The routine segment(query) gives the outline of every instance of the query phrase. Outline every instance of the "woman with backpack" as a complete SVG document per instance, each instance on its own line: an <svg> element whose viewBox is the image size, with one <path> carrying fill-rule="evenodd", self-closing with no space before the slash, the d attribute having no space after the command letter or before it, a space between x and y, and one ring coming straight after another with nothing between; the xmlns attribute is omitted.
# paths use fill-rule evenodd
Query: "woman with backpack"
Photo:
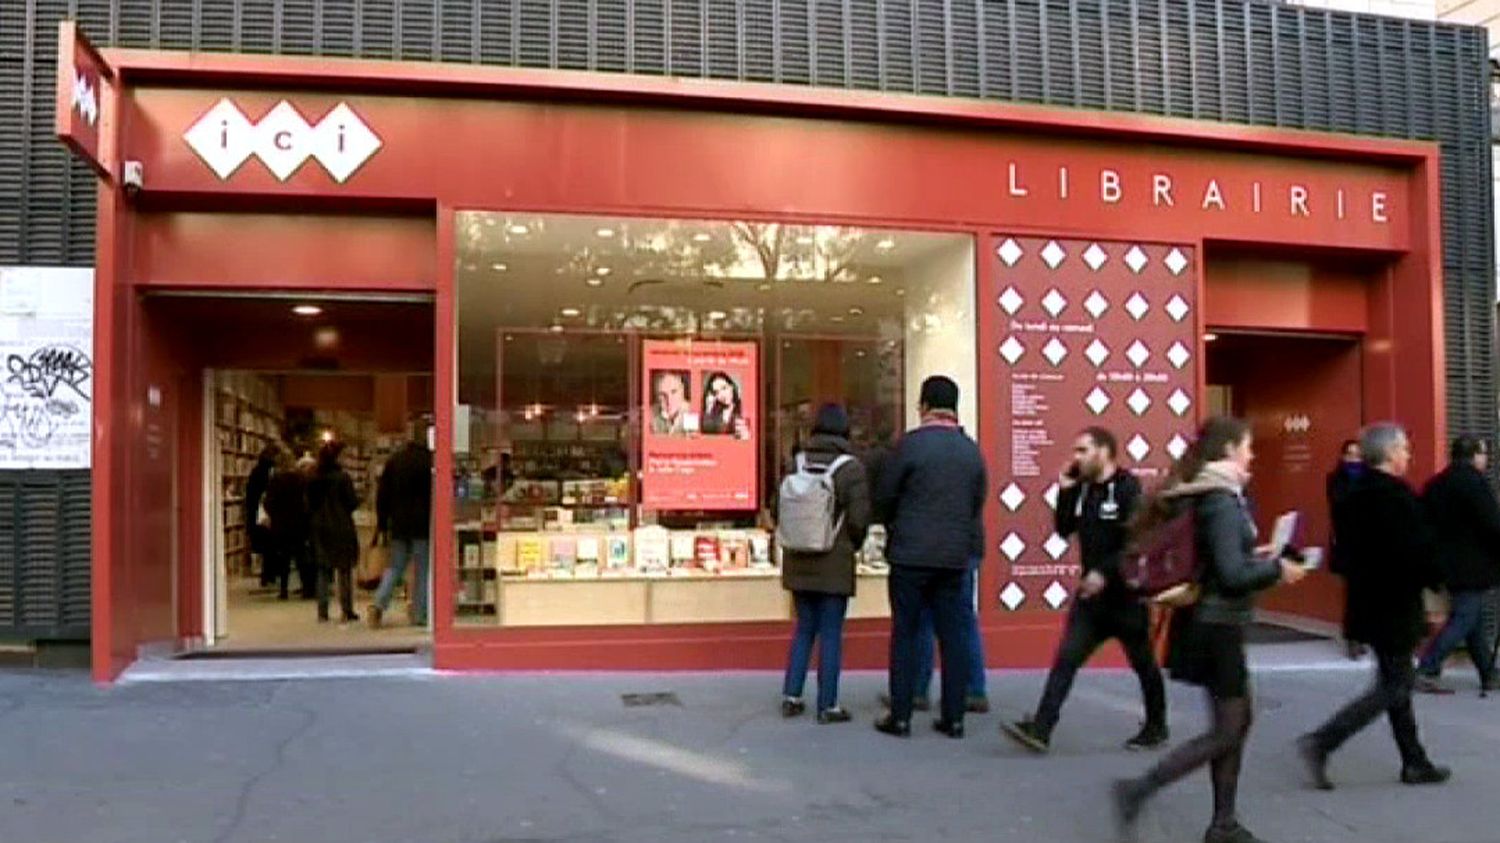
<svg viewBox="0 0 1500 843"><path fill-rule="evenodd" d="M351 477L340 464L340 457L344 449L343 443L329 442L321 450L318 461L317 473L308 486L308 503L311 514L312 544L318 571L317 594L318 620L328 621L331 581L336 578L342 619L346 624L358 621L353 602L353 569L359 558L360 544L353 516L360 502Z"/></svg>
<svg viewBox="0 0 1500 843"><path fill-rule="evenodd" d="M819 409L810 439L794 458L794 468L783 480L777 503L777 539L783 555L783 586L793 594L797 617L783 689L782 714L786 717L800 716L806 709L802 694L815 642L819 648L817 717L820 724L849 722L850 714L838 704L843 627L849 599L855 592L856 553L863 545L871 520L871 500L866 470L849 443L849 418L842 407L830 403Z"/></svg>
<svg viewBox="0 0 1500 843"><path fill-rule="evenodd" d="M1251 724L1253 706L1245 654L1245 629L1253 620L1255 594L1280 582L1295 583L1307 575L1304 567L1281 557L1284 549L1256 548L1257 534L1243 495L1253 457L1251 429L1243 420L1221 417L1209 420L1132 525L1132 543L1138 547L1183 515L1192 513L1198 596L1192 607L1178 610L1172 621L1167 666L1173 679L1205 688L1213 722L1209 731L1177 748L1141 778L1116 782L1113 793L1118 820L1126 832L1134 825L1147 800L1159 790L1208 765L1213 791L1213 819L1204 843L1259 843L1257 838L1237 822L1236 803L1242 753Z"/></svg>

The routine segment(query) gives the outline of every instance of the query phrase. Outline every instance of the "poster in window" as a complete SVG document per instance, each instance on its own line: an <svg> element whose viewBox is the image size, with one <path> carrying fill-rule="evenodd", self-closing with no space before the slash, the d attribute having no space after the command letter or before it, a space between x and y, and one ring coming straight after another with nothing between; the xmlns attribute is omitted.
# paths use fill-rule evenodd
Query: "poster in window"
<svg viewBox="0 0 1500 843"><path fill-rule="evenodd" d="M651 510L754 510L757 506L758 343L752 342L646 341L643 348L643 364L642 504Z"/></svg>

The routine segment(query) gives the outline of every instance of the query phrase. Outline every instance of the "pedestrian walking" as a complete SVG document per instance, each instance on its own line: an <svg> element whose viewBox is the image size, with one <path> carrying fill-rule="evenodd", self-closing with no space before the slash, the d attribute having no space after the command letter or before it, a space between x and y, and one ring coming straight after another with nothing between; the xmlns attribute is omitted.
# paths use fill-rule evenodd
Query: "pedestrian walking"
<svg viewBox="0 0 1500 843"><path fill-rule="evenodd" d="M307 477L297 470L291 452L281 451L276 458L275 468L268 482L264 500L265 510L269 517L267 559L273 560L279 586L279 600L289 600L290 571L295 567L299 580L300 596L307 600L315 596L316 578L315 569L309 558L310 517L307 498Z"/></svg>
<svg viewBox="0 0 1500 843"><path fill-rule="evenodd" d="M1039 754L1049 751L1051 736L1077 673L1098 648L1111 639L1119 641L1140 683L1146 711L1144 727L1126 742L1126 748L1144 750L1160 747L1169 739L1164 682L1151 647L1149 610L1144 601L1126 588L1121 575L1121 562L1127 543L1127 527L1142 496L1139 479L1117 463L1117 438L1105 428L1089 427L1074 442L1073 459L1058 476L1059 491L1055 513L1055 533L1064 538L1079 537L1083 574L1041 701L1033 717L1004 727L1005 734Z"/></svg>
<svg viewBox="0 0 1500 843"><path fill-rule="evenodd" d="M376 542L383 538L387 541L389 563L383 574L373 602L368 608L369 622L372 628L381 628L395 588L405 579L408 568L412 569L410 623L421 628L427 624L431 509L433 474L433 455L426 445L424 427L416 430L400 450L391 456L381 473L376 494L377 523Z"/></svg>
<svg viewBox="0 0 1500 843"><path fill-rule="evenodd" d="M891 566L888 585L892 616L890 672L891 711L875 723L878 731L895 736L909 736L917 673L917 644L923 608L931 611L941 652L943 681L940 717L934 728L952 738L963 738L969 659L964 640L968 573L977 548L983 545L981 517L987 493L987 472L978 445L961 430L957 413L960 395L957 383L944 376L932 376L922 383L920 397L921 425L904 436L883 467L875 505L878 521L886 526L889 537L887 556Z"/></svg>
<svg viewBox="0 0 1500 843"><path fill-rule="evenodd" d="M1168 665L1172 678L1205 688L1212 720L1209 731L1181 745L1140 778L1116 782L1113 792L1117 817L1124 832L1133 827L1147 801L1161 789L1205 766L1209 767L1213 793L1213 816L1204 843L1257 843L1257 838L1240 824L1237 813L1237 796L1243 749L1251 726L1253 706L1246 659L1244 629L1253 619L1255 594L1279 582L1295 583L1307 575L1304 567L1280 557L1279 549L1256 548L1256 531L1244 495L1254 454L1250 426L1235 418L1219 417L1206 422L1192 446L1174 466L1161 490L1145 504L1131 534L1136 543L1188 512L1192 512L1194 548L1200 569L1198 601L1172 619Z"/></svg>
<svg viewBox="0 0 1500 843"><path fill-rule="evenodd" d="M1452 442L1450 465L1431 480L1423 491L1423 505L1431 528L1437 562L1451 600L1447 622L1423 655L1418 669L1417 690L1430 693L1453 693L1440 679L1444 662L1460 644L1464 644L1479 674L1482 692L1500 690L1500 677L1496 676L1493 641L1487 634L1484 622L1485 603L1500 584L1500 506L1485 476L1489 466L1489 446L1484 440L1462 435Z"/></svg>
<svg viewBox="0 0 1500 843"><path fill-rule="evenodd" d="M819 409L810 439L796 459L778 497L778 542L783 552L783 586L793 594L797 620L784 680L782 714L790 718L804 713L803 691L814 648L818 648L817 720L821 725L848 722L851 715L839 705L843 628L849 600L855 593L857 552L864 542L871 522L871 500L865 465L855 457L849 438L849 419L843 407L831 404Z"/></svg>
<svg viewBox="0 0 1500 843"><path fill-rule="evenodd" d="M1421 744L1411 698L1416 678L1413 654L1426 629L1422 589L1441 585L1421 501L1403 478L1409 468L1411 454L1408 436L1400 426L1383 422L1367 428L1360 441L1367 469L1335 511L1335 524L1347 557L1349 594L1347 626L1353 639L1371 646L1377 662L1376 682L1368 692L1352 701L1317 730L1299 739L1298 749L1316 787L1327 791L1334 787L1327 773L1328 760L1345 742L1385 713L1389 718L1402 761L1401 782L1412 785L1438 784L1449 780L1452 771L1434 764Z"/></svg>
<svg viewBox="0 0 1500 843"><path fill-rule="evenodd" d="M347 623L359 621L353 602L353 569L359 557L359 539L352 515L360 503L352 478L339 463L344 443L330 441L320 451L316 477L309 483L308 498L312 521L312 544L318 570L317 601L319 621L328 621L330 592L336 579L342 620Z"/></svg>
<svg viewBox="0 0 1500 843"><path fill-rule="evenodd" d="M1363 456L1357 438L1343 442L1338 462L1327 476L1325 483L1325 494L1330 520L1330 572L1342 578L1346 577L1347 569L1335 528L1332 522L1332 514L1364 471ZM1362 658L1368 650L1365 646L1350 639L1346 623L1343 631L1347 655L1352 659ZM1347 623L1348 614L1347 610L1344 617Z"/></svg>

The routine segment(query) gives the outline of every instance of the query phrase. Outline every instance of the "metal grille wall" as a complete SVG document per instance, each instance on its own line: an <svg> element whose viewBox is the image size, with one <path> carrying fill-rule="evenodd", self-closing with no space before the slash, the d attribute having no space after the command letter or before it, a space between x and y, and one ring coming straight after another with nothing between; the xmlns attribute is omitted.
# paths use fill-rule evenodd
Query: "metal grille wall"
<svg viewBox="0 0 1500 843"><path fill-rule="evenodd" d="M56 21L70 15L100 44L134 47L443 61L747 80L973 97L1440 141L1443 149L1443 214L1449 413L1452 428L1494 436L1496 389L1492 344L1495 294L1486 36L1482 30L1238 0L5 0L0 3L0 263L89 264L93 253L92 177L51 138Z"/></svg>
<svg viewBox="0 0 1500 843"><path fill-rule="evenodd" d="M0 631L25 638L84 639L89 636L90 606L90 492L88 471L46 472L7 472L0 475Z"/></svg>

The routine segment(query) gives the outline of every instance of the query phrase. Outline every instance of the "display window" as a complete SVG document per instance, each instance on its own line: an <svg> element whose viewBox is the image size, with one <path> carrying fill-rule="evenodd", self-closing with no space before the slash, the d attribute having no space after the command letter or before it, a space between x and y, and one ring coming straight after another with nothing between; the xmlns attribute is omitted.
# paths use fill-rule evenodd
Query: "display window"
<svg viewBox="0 0 1500 843"><path fill-rule="evenodd" d="M456 215L458 382L454 445L456 619L460 625L555 626L691 623L787 619L791 605L782 589L773 529L775 489L820 405L834 401L848 408L855 449L874 456L916 419L912 398L922 378L941 371L975 395L975 247L970 234L898 231L768 222L630 219L462 211ZM877 529L860 554L854 617L886 615L883 542ZM971 400L964 423L974 428Z"/></svg>

